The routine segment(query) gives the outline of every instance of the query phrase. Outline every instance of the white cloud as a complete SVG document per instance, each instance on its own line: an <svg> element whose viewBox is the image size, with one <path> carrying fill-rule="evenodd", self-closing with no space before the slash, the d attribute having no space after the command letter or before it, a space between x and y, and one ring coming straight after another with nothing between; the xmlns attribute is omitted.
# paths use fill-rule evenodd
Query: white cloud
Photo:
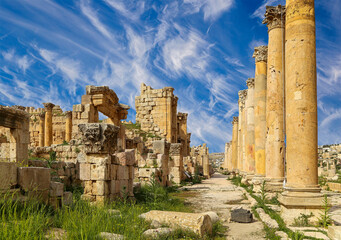
<svg viewBox="0 0 341 240"><path fill-rule="evenodd" d="M262 4L257 8L251 16L253 18L258 18L262 20L264 19L264 15L266 10L266 6L270 6L285 5L285 0L263 0Z"/></svg>
<svg viewBox="0 0 341 240"><path fill-rule="evenodd" d="M231 57L227 56L229 57L225 57L225 59L228 63L233 65L236 66L240 67L244 67L244 64L241 63L239 59Z"/></svg>
<svg viewBox="0 0 341 240"><path fill-rule="evenodd" d="M188 14L198 13L201 9L204 13L204 19L205 21L210 20L215 20L220 17L223 13L227 11L233 6L234 0L184 0L185 5L186 4L191 4L190 8L189 8L184 11Z"/></svg>
<svg viewBox="0 0 341 240"><path fill-rule="evenodd" d="M29 59L28 55L20 56L16 54L14 49L10 49L10 50L2 52L2 54L5 60L9 62L11 62L17 65L23 72L24 73L26 73L26 70L32 65L33 61L32 59Z"/></svg>
<svg viewBox="0 0 341 240"><path fill-rule="evenodd" d="M138 21L138 18L139 20L141 14L143 13L145 9L145 5L144 1L136 1L130 2L132 1L116 0L104 0L108 5L117 11L122 15L127 18L133 21Z"/></svg>
<svg viewBox="0 0 341 240"><path fill-rule="evenodd" d="M105 36L110 39L112 39L112 37L109 31L104 24L102 24L98 17L96 12L91 8L87 1L88 0L81 0L80 5L81 10L83 14L87 17L93 26L101 33Z"/></svg>

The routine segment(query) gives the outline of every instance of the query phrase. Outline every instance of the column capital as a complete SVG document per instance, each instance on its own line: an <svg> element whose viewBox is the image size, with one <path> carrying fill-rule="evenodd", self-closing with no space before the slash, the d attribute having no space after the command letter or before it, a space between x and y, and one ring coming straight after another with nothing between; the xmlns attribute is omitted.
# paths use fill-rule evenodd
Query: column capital
<svg viewBox="0 0 341 240"><path fill-rule="evenodd" d="M286 10L285 6L279 5L277 6L266 6L265 20L264 18L263 23L264 24L266 24L268 28L269 31L275 28L285 28L285 20Z"/></svg>
<svg viewBox="0 0 341 240"><path fill-rule="evenodd" d="M43 103L44 107L46 110L47 111L52 111L52 110L55 105L52 103Z"/></svg>
<svg viewBox="0 0 341 240"><path fill-rule="evenodd" d="M248 80L246 82L248 88L251 89L249 88L254 88L255 84L255 79L253 78L248 78Z"/></svg>
<svg viewBox="0 0 341 240"><path fill-rule="evenodd" d="M235 125L233 124L238 124L238 117L233 117L232 124Z"/></svg>
<svg viewBox="0 0 341 240"><path fill-rule="evenodd" d="M64 113L66 118L71 118L72 116L72 111L65 111Z"/></svg>
<svg viewBox="0 0 341 240"><path fill-rule="evenodd" d="M268 46L258 46L260 47L255 47L254 51L253 58L255 58L255 62L258 63L256 62L260 62L262 61L267 62L268 52Z"/></svg>
<svg viewBox="0 0 341 240"><path fill-rule="evenodd" d="M244 90L242 90L238 92L239 98L239 103L241 104L241 108L243 109L245 104L245 101L247 96L248 90L246 89Z"/></svg>

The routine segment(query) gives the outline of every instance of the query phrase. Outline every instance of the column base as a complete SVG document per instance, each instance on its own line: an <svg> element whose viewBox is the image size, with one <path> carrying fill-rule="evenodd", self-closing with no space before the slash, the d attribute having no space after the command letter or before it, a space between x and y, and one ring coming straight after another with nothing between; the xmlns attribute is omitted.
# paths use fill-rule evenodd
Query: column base
<svg viewBox="0 0 341 240"><path fill-rule="evenodd" d="M297 189L297 191L290 189L285 188L285 191L280 195L278 199L281 204L281 215L284 221L289 225L294 223L295 219L299 217L302 214L310 215L312 212L313 216L309 219L311 223L318 223L318 218L322 212L321 211L324 207L323 201L324 199L323 194L321 194L319 189L313 189L315 190L310 192L308 188L306 192L302 191L305 189Z"/></svg>
<svg viewBox="0 0 341 240"><path fill-rule="evenodd" d="M251 184L253 184L253 192L258 193L262 192L261 191L262 185L265 180L265 177L260 175L255 175L251 181Z"/></svg>
<svg viewBox="0 0 341 240"><path fill-rule="evenodd" d="M265 186L265 191L272 192L283 192L283 184L284 178L280 178L276 179L272 178L265 178L266 183Z"/></svg>

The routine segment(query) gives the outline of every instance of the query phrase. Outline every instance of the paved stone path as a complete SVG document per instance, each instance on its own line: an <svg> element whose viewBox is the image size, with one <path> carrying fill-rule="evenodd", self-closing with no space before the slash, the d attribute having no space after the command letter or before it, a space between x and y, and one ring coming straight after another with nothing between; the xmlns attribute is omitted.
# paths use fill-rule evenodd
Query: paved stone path
<svg viewBox="0 0 341 240"><path fill-rule="evenodd" d="M230 211L232 207L243 206L244 209L250 209L250 203L247 199L242 188L237 187L227 180L226 176L215 172L211 179L205 180L202 183L184 187L188 190L186 200L186 202L194 206L195 212L203 212L212 211L218 214L224 226L228 227L226 234L226 239L231 240L249 240L247 239L258 240L265 239L265 234L263 230L263 224L256 219L251 223L240 223L230 222Z"/></svg>

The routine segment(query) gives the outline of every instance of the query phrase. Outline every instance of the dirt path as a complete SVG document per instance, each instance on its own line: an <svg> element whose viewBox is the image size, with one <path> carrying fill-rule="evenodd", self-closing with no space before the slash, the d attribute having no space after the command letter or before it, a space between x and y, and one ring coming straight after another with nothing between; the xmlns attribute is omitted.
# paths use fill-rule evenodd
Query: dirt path
<svg viewBox="0 0 341 240"><path fill-rule="evenodd" d="M217 213L223 223L228 229L226 233L226 239L233 240L249 240L247 239L258 240L265 239L264 237L263 224L257 220L251 223L240 223L230 222L230 211L232 207L243 206L244 209L250 209L250 203L244 194L243 189L234 185L229 181L226 180L226 176L215 172L211 179L205 180L202 183L184 187L190 192L183 192L186 193L186 202L192 205L197 212L203 212L212 211Z"/></svg>

